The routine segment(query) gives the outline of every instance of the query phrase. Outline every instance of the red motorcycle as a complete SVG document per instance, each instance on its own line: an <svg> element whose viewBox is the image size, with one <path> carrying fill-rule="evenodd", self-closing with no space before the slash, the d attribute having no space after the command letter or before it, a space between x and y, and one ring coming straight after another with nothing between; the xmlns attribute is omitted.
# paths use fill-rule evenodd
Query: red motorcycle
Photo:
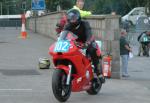
<svg viewBox="0 0 150 103"><path fill-rule="evenodd" d="M57 41L57 42L50 46L49 50L49 54L53 57L52 58L55 68L53 72L52 79L52 88L54 95L58 101L63 102L67 101L70 96L72 90L72 92L75 92L86 91L88 94L95 95L100 91L102 84L102 83L99 79L94 76L93 67L94 67L91 62L91 59L87 56L86 51L86 46L82 43L77 42L76 39L78 38L76 35L69 31L62 31Z"/></svg>

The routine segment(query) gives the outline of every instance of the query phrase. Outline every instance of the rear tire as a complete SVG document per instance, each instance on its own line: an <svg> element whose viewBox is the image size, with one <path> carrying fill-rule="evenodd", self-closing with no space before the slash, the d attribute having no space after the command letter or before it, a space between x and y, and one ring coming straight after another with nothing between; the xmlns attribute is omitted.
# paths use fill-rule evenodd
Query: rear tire
<svg viewBox="0 0 150 103"><path fill-rule="evenodd" d="M101 89L102 85L101 81L99 79L95 78L93 78L91 87L88 91L87 89L87 93L91 95L95 95L98 94Z"/></svg>
<svg viewBox="0 0 150 103"><path fill-rule="evenodd" d="M53 73L52 80L52 87L53 93L57 100L61 102L63 102L67 101L70 96L71 92L71 85L66 85L67 75L63 70L59 69L55 69Z"/></svg>

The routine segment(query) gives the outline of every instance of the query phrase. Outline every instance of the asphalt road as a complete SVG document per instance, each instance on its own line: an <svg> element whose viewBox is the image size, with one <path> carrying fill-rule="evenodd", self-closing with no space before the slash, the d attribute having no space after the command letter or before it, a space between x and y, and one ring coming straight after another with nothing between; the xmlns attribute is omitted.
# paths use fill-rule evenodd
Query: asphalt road
<svg viewBox="0 0 150 103"><path fill-rule="evenodd" d="M0 103L59 103L53 95L51 88L51 79L52 69L42 70L38 69L38 59L41 57L49 57L48 53L48 49L50 45L53 41L49 38L28 31L28 38L24 40L17 37L20 36L20 29L10 28L0 28ZM89 95L85 92L76 93L72 93L72 94L67 103L120 103L150 103L150 74L149 76L150 70L150 58L144 57L135 57L129 61L129 68L130 78L122 78L121 80L113 79L107 79L100 92L98 95L92 96ZM136 51L138 47L134 46L134 50Z"/></svg>

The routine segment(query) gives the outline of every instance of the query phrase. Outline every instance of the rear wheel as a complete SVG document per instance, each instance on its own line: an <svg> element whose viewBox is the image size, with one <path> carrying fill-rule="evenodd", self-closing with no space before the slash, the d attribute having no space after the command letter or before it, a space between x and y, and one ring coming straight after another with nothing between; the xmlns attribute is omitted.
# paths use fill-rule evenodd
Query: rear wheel
<svg viewBox="0 0 150 103"><path fill-rule="evenodd" d="M58 101L63 102L67 101L70 96L71 92L71 85L66 85L67 75L64 71L60 69L55 69L57 70L54 70L52 78L52 88L54 95Z"/></svg>
<svg viewBox="0 0 150 103"><path fill-rule="evenodd" d="M91 87L88 91L87 89L87 93L91 95L95 95L98 94L101 89L102 85L101 81L99 79L95 78L93 78Z"/></svg>

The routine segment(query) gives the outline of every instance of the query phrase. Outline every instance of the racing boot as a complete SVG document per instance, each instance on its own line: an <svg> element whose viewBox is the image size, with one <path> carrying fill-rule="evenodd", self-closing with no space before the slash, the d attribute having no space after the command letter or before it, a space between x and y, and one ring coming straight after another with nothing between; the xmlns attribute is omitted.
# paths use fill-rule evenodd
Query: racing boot
<svg viewBox="0 0 150 103"><path fill-rule="evenodd" d="M105 83L105 78L102 74L102 64L101 66L100 63L96 64L93 66L95 67L94 70L95 68L94 73L96 73L97 76L101 82L101 83Z"/></svg>

